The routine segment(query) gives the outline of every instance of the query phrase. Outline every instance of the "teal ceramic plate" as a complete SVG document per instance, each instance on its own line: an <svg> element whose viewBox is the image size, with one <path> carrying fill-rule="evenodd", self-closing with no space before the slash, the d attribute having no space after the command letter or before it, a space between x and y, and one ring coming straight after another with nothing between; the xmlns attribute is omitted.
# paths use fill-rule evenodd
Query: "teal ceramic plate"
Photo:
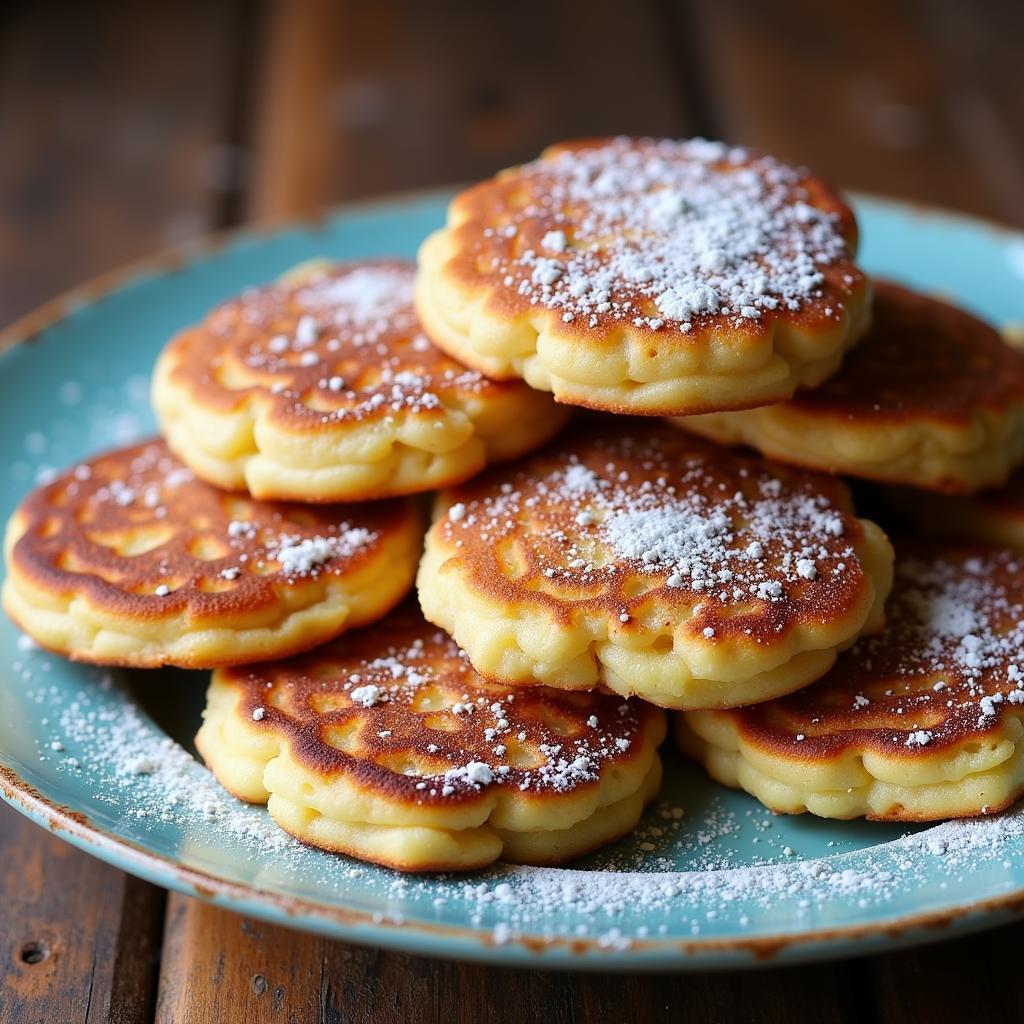
<svg viewBox="0 0 1024 1024"><path fill-rule="evenodd" d="M723 791L669 753L666 789L634 837L567 870L502 867L466 878L409 878L302 847L277 832L263 810L243 807L221 792L191 752L205 685L201 673L104 673L35 651L6 621L0 624L0 786L7 801L70 842L134 874L247 914L338 937L429 954L521 965L623 969L740 965L854 954L998 923L1024 905L1024 813L910 831L882 824L774 817L745 795ZM0 452L5 517L24 492L54 468L152 431L146 377L164 340L219 300L309 257L413 256L418 241L442 219L446 196L429 195L341 210L312 225L236 235L73 293L13 328L2 364L3 431ZM865 198L860 204L867 267L952 296L1000 324L1024 320L1024 236L950 215Z"/></svg>

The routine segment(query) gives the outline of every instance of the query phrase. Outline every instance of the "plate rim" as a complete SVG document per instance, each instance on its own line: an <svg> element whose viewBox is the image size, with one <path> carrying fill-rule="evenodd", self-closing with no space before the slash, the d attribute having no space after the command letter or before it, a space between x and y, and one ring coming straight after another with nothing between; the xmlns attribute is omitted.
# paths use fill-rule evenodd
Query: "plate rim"
<svg viewBox="0 0 1024 1024"><path fill-rule="evenodd" d="M255 886L246 886L179 863L92 823L85 813L49 800L9 765L0 760L0 799L62 840L116 868L157 885L239 913L249 914L277 924L351 942L430 956L511 966L557 969L613 969L618 971L761 967L841 958L844 945L856 944L855 955L863 955L877 949L897 950L944 937L961 936L1007 923L1024 915L1024 886L978 901L965 901L940 910L880 917L869 923L748 937L673 939L633 939L628 947L612 949L593 937L548 936L518 932L506 943L498 943L488 929L377 918L376 914L275 893ZM461 944L459 950L438 952L427 944L439 940ZM996 915L1006 916L1004 921L989 920Z"/></svg>
<svg viewBox="0 0 1024 1024"><path fill-rule="evenodd" d="M304 216L281 216L252 221L203 233L184 241L160 248L144 256L128 260L59 292L0 328L0 357L19 344L29 342L84 305L91 305L137 280L164 276L215 255L221 250L239 242L256 241L291 231L318 229L340 217L364 213L450 197L465 185L457 184L411 189L379 194L329 205Z"/></svg>
<svg viewBox="0 0 1024 1024"><path fill-rule="evenodd" d="M110 865L165 888L232 910L283 925L357 943L427 955L511 966L557 969L676 970L754 967L828 959L916 945L947 936L966 934L1024 917L1024 885L981 900L965 900L937 910L880 916L869 922L794 932L724 938L636 938L626 948L609 948L593 937L552 937L518 932L507 942L497 943L488 928L382 919L380 915L247 886L185 865L95 825L84 812L49 800L10 763L0 756L0 799L50 833ZM329 206L307 217L278 218L215 231L125 263L62 292L0 329L0 356L32 340L85 305L92 305L138 280L163 277L214 256L224 248L293 231L315 230L344 217L448 198L462 186L457 184L383 194ZM847 191L851 200L1024 241L1024 230L950 208L868 192ZM457 947L437 949L438 942Z"/></svg>

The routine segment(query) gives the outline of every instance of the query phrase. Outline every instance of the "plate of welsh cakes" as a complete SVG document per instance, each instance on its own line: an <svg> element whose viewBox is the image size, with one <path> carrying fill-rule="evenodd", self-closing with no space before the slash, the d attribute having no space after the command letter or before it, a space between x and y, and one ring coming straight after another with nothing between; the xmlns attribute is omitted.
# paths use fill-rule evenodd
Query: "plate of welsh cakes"
<svg viewBox="0 0 1024 1024"><path fill-rule="evenodd" d="M905 945L1009 920L1024 890L1024 522L1024 235L957 216L839 192L807 169L718 141L620 138L567 142L473 187L341 208L315 225L233 235L56 300L3 335L5 572L0 630L0 794L74 845L144 878L257 917L340 938L434 955L531 966L687 969L840 956Z"/></svg>

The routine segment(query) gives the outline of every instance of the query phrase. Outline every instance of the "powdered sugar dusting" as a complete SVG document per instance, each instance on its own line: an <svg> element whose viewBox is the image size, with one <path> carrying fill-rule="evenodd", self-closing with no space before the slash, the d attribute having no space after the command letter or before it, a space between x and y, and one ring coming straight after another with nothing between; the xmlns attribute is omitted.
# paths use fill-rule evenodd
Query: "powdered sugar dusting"
<svg viewBox="0 0 1024 1024"><path fill-rule="evenodd" d="M658 942L797 933L836 925L835 906L854 907L867 919L946 906L965 893L972 899L1009 892L1024 835L1024 816L1019 813L945 824L867 849L852 849L844 826L831 826L833 854L807 858L799 852L815 831L795 830L743 795L717 790L693 769L671 763L666 788L672 793L647 813L635 836L601 855L594 863L567 870L501 866L463 878L413 878L305 848L277 828L263 809L241 804L223 792L206 770L140 712L133 698L114 678L80 667L80 684L50 684L43 666L57 662L44 652L27 652L17 669L24 683L18 698L39 729L35 768L46 778L74 777L92 795L90 815L139 844L159 843L169 832L181 836L179 857L189 865L242 878L260 877L260 888L303 893L328 903L380 907L373 919L377 924L470 923L498 943L515 943L524 938L554 947L566 941L585 941L607 950L658 948ZM681 796L692 805L689 815L675 801ZM892 829L875 824L877 835L892 836Z"/></svg>
<svg viewBox="0 0 1024 1024"><path fill-rule="evenodd" d="M623 574L649 575L664 595L699 599L707 606L751 606L759 602L778 605L803 595L838 593L861 569L852 541L861 528L847 511L833 503L834 493L821 489L821 480L796 473L783 476L770 464L743 460L670 431L644 430L638 435L586 435L568 442L564 452L537 460L504 482L496 472L488 482L471 484L459 491L458 517L449 515L442 526L457 548L479 540L493 550L504 538L519 537L520 550L529 550L535 569L554 585L575 584L588 588L609 586ZM635 600L626 597L618 613L624 626L631 622L631 608L642 608L650 587ZM715 638L715 621L699 622L706 639Z"/></svg>
<svg viewBox="0 0 1024 1024"><path fill-rule="evenodd" d="M326 273L315 277L297 291L297 299L303 306L319 315L326 314L334 324L350 326L369 337L387 332L404 319L407 327L411 323L412 277L403 270L383 266L363 266L340 275Z"/></svg>
<svg viewBox="0 0 1024 1024"><path fill-rule="evenodd" d="M840 667L832 686L871 692L853 705L872 715L886 714L892 740L913 747L956 742L964 736L1002 728L1003 716L1024 703L1024 567L1016 554L1000 549L946 549L921 546L898 561L894 591L888 607L888 628L882 637L861 641Z"/></svg>
<svg viewBox="0 0 1024 1024"><path fill-rule="evenodd" d="M32 493L22 506L30 527L19 549L23 557L41 560L77 577L76 586L97 570L109 583L118 582L130 593L151 595L172 608L199 595L206 615L219 600L231 605L235 594L255 594L281 582L328 573L342 574L371 552L388 526L404 516L400 505L377 506L372 513L364 506L350 506L343 515L337 507L306 510L229 495L196 479L160 440L101 456L57 475L46 488ZM54 520L54 509L63 509L60 531L41 539L31 526ZM140 545L120 553L108 539L126 537ZM61 559L70 549L75 551L75 570L64 569Z"/></svg>
<svg viewBox="0 0 1024 1024"><path fill-rule="evenodd" d="M496 258L492 273L531 303L561 312L565 324L579 319L593 328L603 318L656 330L669 327L686 333L709 316L726 316L738 324L755 322L778 311L796 311L823 296L824 268L848 257L849 250L838 215L815 206L804 182L807 173L764 156L700 139L685 141L616 139L594 147L563 149L518 169L513 177L531 197L526 206L502 208L503 226L485 232L515 241L516 256ZM542 230L539 249L517 239L532 239Z"/></svg>
<svg viewBox="0 0 1024 1024"><path fill-rule="evenodd" d="M752 502L742 493L710 502L697 492L658 494L650 491L627 497L616 494L611 501L612 511L603 519L602 532L618 554L640 564L645 570L670 571L667 586L717 594L724 603L743 601L753 595L760 600L783 601L787 584L817 578L816 558L827 559L833 554L816 538L842 536L843 521L823 496L798 495L781 499L773 487ZM788 549L777 567L765 561L763 540L737 545L737 523L742 523L746 534L768 538L780 532L786 535ZM854 550L845 547L839 557L852 559Z"/></svg>
<svg viewBox="0 0 1024 1024"><path fill-rule="evenodd" d="M414 267L403 262L329 266L301 284L246 290L241 297L220 307L195 331L187 335L190 364L212 364L214 372L202 382L233 390L252 386L271 392L294 416L328 425L335 422L401 416L442 414L452 395L476 395L497 386L443 354L425 337L413 307Z"/></svg>
<svg viewBox="0 0 1024 1024"><path fill-rule="evenodd" d="M280 731L313 757L321 773L329 764L344 772L346 765L321 728L324 713L347 707L344 698L357 708L364 759L382 765L403 753L402 770L388 785L400 787L406 798L422 803L499 785L522 792L566 793L582 785L598 782L604 773L642 749L640 741L660 714L647 706L600 694L574 695L548 690L509 691L478 678L463 651L448 637L411 612L403 610L380 625L348 637L337 646L294 662L230 671L222 679L241 690L244 706L267 708L263 727Z"/></svg>
<svg viewBox="0 0 1024 1024"><path fill-rule="evenodd" d="M314 574L326 563L338 558L349 558L375 541L378 535L365 527L343 528L336 534L326 536L302 537L287 535L281 536L268 553L270 559L279 563L281 572L290 577Z"/></svg>
<svg viewBox="0 0 1024 1024"><path fill-rule="evenodd" d="M120 695L112 676L103 673L94 687L85 687L66 700L56 687L40 687L28 693L29 700L53 709L45 721L56 738L49 743L50 750L61 750L60 769L90 780L107 793L104 800L132 828L151 822L185 827L194 823L208 823L227 839L238 839L270 858L297 845L264 814L232 798L188 752L152 724L132 701ZM70 754L72 748L82 754Z"/></svg>
<svg viewBox="0 0 1024 1024"><path fill-rule="evenodd" d="M742 720L755 736L775 733L778 740L795 739L801 743L800 757L846 755L854 745L904 756L919 752L926 758L961 757L965 739L975 742L987 734L1010 740L1004 757L1013 757L1017 726L1006 722L1008 715L1021 719L1024 696L1024 568L1018 555L1003 549L961 548L920 543L909 547L896 562L894 589L887 603L885 631L880 636L861 639L819 682L786 698L725 713ZM994 766L986 762L972 771L986 771Z"/></svg>

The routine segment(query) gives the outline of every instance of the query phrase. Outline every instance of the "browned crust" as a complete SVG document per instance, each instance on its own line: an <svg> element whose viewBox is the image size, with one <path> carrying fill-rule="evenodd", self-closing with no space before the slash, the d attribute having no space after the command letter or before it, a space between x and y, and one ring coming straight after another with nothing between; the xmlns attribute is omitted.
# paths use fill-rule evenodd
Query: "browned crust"
<svg viewBox="0 0 1024 1024"><path fill-rule="evenodd" d="M957 426L971 423L982 409L1004 414L1013 406L1024 402L1024 355L1009 347L993 327L962 309L891 282L876 280L873 321L870 331L845 358L840 370L817 389L799 392L789 404L802 415L835 418L854 424L861 422L898 424L921 419Z"/></svg>
<svg viewBox="0 0 1024 1024"><path fill-rule="evenodd" d="M444 807L463 807L488 801L496 790L516 791L520 799L547 803L558 800L559 790L530 786L538 777L536 768L511 766L509 756L494 753L496 745L520 746L528 751L561 746L570 761L575 740L612 749L595 762L594 778L577 782L563 792L578 795L597 788L604 773L643 762L664 731L663 712L647 704L596 693L571 693L540 687L514 690L486 682L476 674L454 641L424 620L411 601L380 622L295 659L262 664L254 668L223 669L216 678L237 692L235 715L260 732L273 732L286 741L291 756L324 782L343 775L395 802ZM495 770L495 781L480 789L459 786L443 795L440 783L417 790L422 779L391 767L407 756L430 767L438 776L476 760ZM363 707L348 696L357 685L393 686L392 660L411 667L427 678L414 692ZM503 707L511 728L488 740L484 731L495 727L495 716L486 710L492 702L507 700L511 691L515 696ZM353 754L340 749L332 734L358 729L358 751ZM474 703L482 696L487 701L466 715L450 711L451 700ZM416 710L418 697L445 697L441 710ZM616 738L629 741L625 751L613 746ZM262 707L262 719L253 721L252 712ZM599 719L596 728L587 724L591 715ZM507 766L507 774L499 775L496 769ZM419 656L408 655L421 644Z"/></svg>
<svg viewBox="0 0 1024 1024"><path fill-rule="evenodd" d="M308 578L286 576L258 537L289 535L302 539L336 535L348 526L371 530L378 539L318 567L318 578L356 572L378 556L380 543L409 529L419 515L415 501L403 501L311 508L296 504L257 501L218 490L196 479L158 439L96 457L73 469L29 494L14 516L17 536L10 553L10 568L31 585L56 596L84 595L93 607L143 623L167 620L184 613L197 628L226 616L255 613L280 606L286 591L309 583ZM167 531L168 537L150 551L127 557L113 547L133 530ZM230 521L249 521L259 536L229 536ZM109 497L111 485L125 487L134 495L127 505ZM198 543L209 543L219 555L200 559L192 550ZM159 505L147 506L148 493L158 495ZM236 580L225 580L221 574L239 569ZM154 590L168 584L171 592L159 597ZM169 487L168 478L181 480Z"/></svg>
<svg viewBox="0 0 1024 1024"><path fill-rule="evenodd" d="M518 279L511 284L504 284L507 263L528 249L540 250L544 234L563 225L550 213L531 215L512 239L493 229L504 226L517 212L550 189L543 163L558 155L601 148L619 141L612 137L597 137L564 142L548 147L535 163L511 168L460 193L450 204L448 223L455 251L445 264L445 273L467 290L486 294L486 308L499 317L512 319L527 313L544 316L557 325L559 335L598 343L610 341L622 328L622 321L607 314L597 314L596 324L583 316L565 324L559 312L532 305L528 296L518 293ZM761 318L737 324L735 316L704 313L693 317L691 332L669 322L657 329L630 324L630 330L658 344L687 348L717 332L728 331L731 347L754 346L780 322L795 326L812 335L832 324L832 311L846 307L852 297L862 294L870 287L865 276L852 261L858 242L856 217L837 191L821 179L802 169L793 189L794 200L801 191L805 202L837 218L838 231L846 240L849 257L819 268L824 277L819 296L807 300L798 310L780 309L763 312ZM611 301L642 306L646 300L637 289L622 281L612 290ZM765 154L749 150L746 159L735 164L720 160L715 169L732 171L755 166ZM629 140L632 146L654 148L660 140L639 138ZM484 269L500 265L502 270Z"/></svg>
<svg viewBox="0 0 1024 1024"><path fill-rule="evenodd" d="M476 396L483 399L501 393L530 392L522 382L499 383L492 381L446 355L426 338L410 300L415 265L393 259L368 262L335 264L316 274L314 279L250 289L214 309L204 321L177 334L166 350L170 381L188 391L201 407L231 412L257 395L269 421L291 432L321 433L347 428L353 423L375 423L394 415L391 380L382 380L382 372L415 374L423 383L403 383L402 395L416 397L431 392L441 397ZM365 323L335 322L336 315L350 312L342 301L318 308L303 299L321 286L344 281L355 273L375 271L395 276L397 301L392 315L369 330ZM314 343L276 354L269 344L276 338L293 339L301 317L312 316L323 325ZM416 407L416 416L441 421L449 411L444 404ZM335 391L322 384L333 377L341 377L345 386Z"/></svg>
<svg viewBox="0 0 1024 1024"><path fill-rule="evenodd" d="M930 528L954 538L963 525L958 515L958 509L968 510L973 517L990 517L997 522L1016 527L1024 526L1024 470L1018 469L1000 486L966 495L956 495L951 503L946 503L931 516ZM922 496L915 492L907 493L914 506L919 504Z"/></svg>
<svg viewBox="0 0 1024 1024"><path fill-rule="evenodd" d="M631 613L654 601L670 632L684 619L686 630L696 637L711 626L718 641L731 640L744 645L779 641L803 623L828 624L847 618L871 584L858 560L839 555L863 537L863 526L853 513L849 493L842 481L744 455L648 421L619 419L613 423L594 419L581 424L538 453L508 467L487 471L467 484L447 492L447 499L483 511L511 487L524 500L537 499L537 507L514 514L511 528L488 523L488 529L458 529L444 516L430 529L449 557L443 572L457 572L485 597L513 609L523 603L543 608L553 622L566 627L583 612L595 612L617 620L623 608ZM717 495L754 494L761 480L778 480L784 493L826 497L842 520L843 536L820 538L826 554L821 563L842 562L847 565L841 575L793 584L785 601L752 600L747 611L730 614L713 592L697 596L689 590L667 587L668 569L641 596L631 597L629 587L643 567L624 558L603 569L598 582L579 586L579 594L550 594L537 587L543 580L543 562L564 560L563 544L550 536L559 531L571 540L587 533L574 521L575 508L560 505L558 496L541 491L550 475L575 464L591 469L598 477L607 477L609 464L629 477L625 486L636 492L645 483L659 487L659 478L674 486L697 464L704 470L700 482L687 481L685 488L699 491L713 506ZM509 538L527 569L512 579L501 562L499 542ZM624 634L647 630L639 614L616 625ZM785 553L773 537L765 539L766 561L773 562ZM695 604L703 606L695 616L688 613Z"/></svg>
<svg viewBox="0 0 1024 1024"><path fill-rule="evenodd" d="M949 659L938 673L919 654L900 642L901 582L900 563L912 559L945 561L958 568L971 559L982 560L987 580L1006 591L1010 607L1002 616L1008 625L1024 610L1024 565L1016 553L983 545L952 545L939 542L917 541L902 543L886 635L862 640L819 681L790 695L756 705L714 712L729 717L745 744L786 761L818 764L839 760L853 749L904 759L908 765L968 742L996 736L1014 706L1005 701L994 705L995 712L980 725L979 700L982 695L1008 694L1017 688L1007 677L1008 661L986 666L980 679L971 682L960 665ZM925 747L907 747L907 736L918 729L926 729L932 734ZM853 705L858 693L868 698L871 704L858 710ZM936 692L932 686L940 678L947 688ZM918 820L894 816L889 820Z"/></svg>

